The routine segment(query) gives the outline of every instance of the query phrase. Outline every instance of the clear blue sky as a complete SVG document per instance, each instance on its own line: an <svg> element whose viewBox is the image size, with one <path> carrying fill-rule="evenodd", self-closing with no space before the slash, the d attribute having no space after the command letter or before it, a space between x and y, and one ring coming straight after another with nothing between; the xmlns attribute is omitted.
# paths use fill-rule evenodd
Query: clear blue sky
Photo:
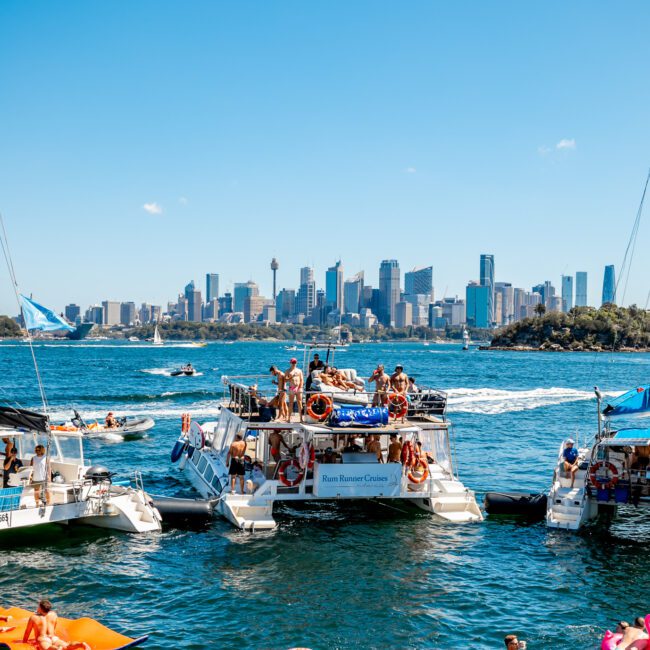
<svg viewBox="0 0 650 650"><path fill-rule="evenodd" d="M598 304L604 264L620 265L650 163L648 2L266 2L204 1L60 2L5 0L0 5L0 209L5 217L21 289L57 310L70 300L83 306L104 299L167 302L192 278L204 289L205 272L220 272L223 291L230 282L254 279L270 294L270 258L280 259L279 286L296 287L299 266L314 264L319 285L324 285L324 269L341 256L347 277L364 268L368 284L376 284L380 259L397 257L403 269L432 263L437 296L462 294L467 280L477 279L480 252L494 253L497 279L526 287L550 278L559 289L561 273L589 271L591 301ZM650 213L643 222L625 302L647 303ZM16 313L5 271L0 287L0 312Z"/></svg>

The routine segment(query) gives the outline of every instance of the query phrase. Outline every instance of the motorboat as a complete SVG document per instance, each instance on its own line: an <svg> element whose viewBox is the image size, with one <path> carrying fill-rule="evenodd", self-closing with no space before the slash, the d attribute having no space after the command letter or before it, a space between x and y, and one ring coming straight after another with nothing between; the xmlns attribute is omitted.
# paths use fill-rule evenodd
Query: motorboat
<svg viewBox="0 0 650 650"><path fill-rule="evenodd" d="M139 338L135 336L132 336L128 338L129 343L130 342L140 342L140 340Z"/></svg>
<svg viewBox="0 0 650 650"><path fill-rule="evenodd" d="M143 488L140 475L134 474L134 486L130 481L118 482L106 467L90 465L84 458L83 446L84 434L79 431L52 431L47 415L32 411L0 405L0 436L6 445L12 445L17 451L18 463L8 475L7 485L0 492L0 532L54 523L64 524L73 521L98 527L137 533L161 531L161 517ZM50 471L45 481L33 483L37 445L45 449L45 462Z"/></svg>
<svg viewBox="0 0 650 650"><path fill-rule="evenodd" d="M192 376L196 374L196 370L190 364L183 366L179 369L174 370L170 372L170 376Z"/></svg>
<svg viewBox="0 0 650 650"><path fill-rule="evenodd" d="M170 456L203 497L215 500L215 511L238 528L248 530L275 529L274 508L284 503L336 502L350 500L421 509L449 522L479 522L483 516L472 491L465 487L458 478L450 440L452 426L439 404L430 410L424 402L415 407L404 394L371 395L367 405L336 403L330 394L316 390L308 392L304 415L292 414L289 422L273 421L272 403L261 390L265 376L223 377L224 394L218 419L200 424L186 414L182 421L181 431ZM227 461L230 446L239 434L247 442L244 460L246 492L231 493ZM394 447L400 439L401 449Z"/></svg>
<svg viewBox="0 0 650 650"><path fill-rule="evenodd" d="M155 421L151 418L144 416L126 416L116 418L117 425L113 427L108 427L105 423L93 422L86 422L75 409L73 418L69 421L57 424L52 424L50 428L54 431L70 432L70 431L82 433L86 438L94 438L103 437L108 434L113 435L118 435L126 439L134 439L142 436L155 425Z"/></svg>
<svg viewBox="0 0 650 650"><path fill-rule="evenodd" d="M650 416L650 385L643 385L630 390L611 400L604 400L599 390L595 389L598 411L598 429L591 441L578 448L577 470L574 479L564 470L564 451L573 440L563 440L560 445L548 499L546 522L548 527L578 530L587 525L599 522L607 524L616 516L622 512L650 506L650 429L630 426L637 418Z"/></svg>

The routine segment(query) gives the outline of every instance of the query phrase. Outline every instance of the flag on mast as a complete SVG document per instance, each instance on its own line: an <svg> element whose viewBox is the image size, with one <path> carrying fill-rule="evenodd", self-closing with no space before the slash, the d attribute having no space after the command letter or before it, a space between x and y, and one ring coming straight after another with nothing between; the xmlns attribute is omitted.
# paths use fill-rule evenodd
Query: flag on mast
<svg viewBox="0 0 650 650"><path fill-rule="evenodd" d="M74 331L76 329L51 310L41 305L21 294L23 318L27 330L55 331L60 330Z"/></svg>

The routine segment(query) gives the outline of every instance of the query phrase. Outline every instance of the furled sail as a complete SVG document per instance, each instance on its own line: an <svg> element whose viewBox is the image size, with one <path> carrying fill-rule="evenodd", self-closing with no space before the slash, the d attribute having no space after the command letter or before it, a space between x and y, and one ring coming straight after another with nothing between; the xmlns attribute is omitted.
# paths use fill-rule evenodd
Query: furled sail
<svg viewBox="0 0 650 650"><path fill-rule="evenodd" d="M48 417L42 414L24 409L5 406L0 406L0 426L15 429L26 429L32 431L37 431L45 433L49 433Z"/></svg>
<svg viewBox="0 0 650 650"><path fill-rule="evenodd" d="M55 331L60 330L74 331L75 327L72 326L51 310L39 304L23 295L21 295L23 316L27 330Z"/></svg>
<svg viewBox="0 0 650 650"><path fill-rule="evenodd" d="M650 385L644 385L631 390L606 403L601 414L609 418L618 417L639 417L650 416Z"/></svg>

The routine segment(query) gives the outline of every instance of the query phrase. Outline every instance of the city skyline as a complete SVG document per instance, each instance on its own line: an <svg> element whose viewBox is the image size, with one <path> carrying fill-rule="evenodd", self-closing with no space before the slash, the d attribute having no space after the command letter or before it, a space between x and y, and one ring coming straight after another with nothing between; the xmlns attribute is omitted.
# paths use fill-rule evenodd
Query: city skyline
<svg viewBox="0 0 650 650"><path fill-rule="evenodd" d="M271 296L270 258L279 259L278 284L292 284L296 270L307 263L322 272L340 258L350 271L366 270L366 283L378 286L377 262L395 258L405 266L433 263L439 293L462 296L478 255L488 249L498 258L497 278L524 287L580 269L590 274L589 303L597 302L596 283L604 263L620 266L641 194L650 148L646 111L650 89L635 80L644 78L643 31L650 5L632 0L624 6L568 4L472 6L471 19L465 5L417 2L407 6L361 0L347 4L288 6L284 2L260 4L253 13L243 5L218 3L132 4L121 13L106 5L3 3L0 9L0 81L6 100L0 106L0 122L3 126L2 209L21 290L61 309L70 297L87 304L106 295L164 304L168 288L220 268L223 287L257 277L262 294ZM624 302L645 305L648 296L647 273L636 256ZM10 282L0 282L0 311L13 313ZM650 231L642 220L637 252L650 245ZM119 56L108 56L119 41Z"/></svg>

